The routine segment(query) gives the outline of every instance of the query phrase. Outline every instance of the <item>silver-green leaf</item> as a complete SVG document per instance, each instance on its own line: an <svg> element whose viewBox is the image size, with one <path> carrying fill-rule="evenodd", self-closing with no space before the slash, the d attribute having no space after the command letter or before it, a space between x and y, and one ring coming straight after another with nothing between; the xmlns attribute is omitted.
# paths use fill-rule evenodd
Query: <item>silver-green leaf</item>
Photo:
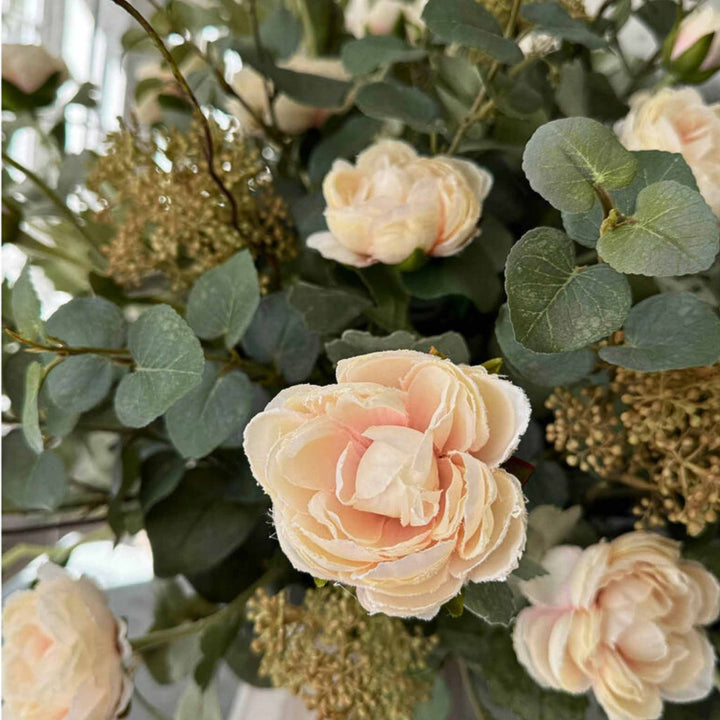
<svg viewBox="0 0 720 720"><path fill-rule="evenodd" d="M247 422L251 409L253 394L252 384L245 374L237 370L224 374L220 374L218 364L207 361L201 382L171 407L166 414L166 425L171 441L184 457L197 458L207 455Z"/></svg>
<svg viewBox="0 0 720 720"><path fill-rule="evenodd" d="M162 414L174 403L199 383L202 377L204 362L203 352L199 342L188 325L172 308L166 305L160 305L146 311L131 327L128 336L128 345L136 365L133 372L125 376L119 384L115 398L115 411L122 424L132 427L143 427Z"/></svg>
<svg viewBox="0 0 720 720"><path fill-rule="evenodd" d="M526 146L523 158L523 169L533 189L559 210L567 212L582 212L592 209L596 198L595 187L610 190L625 187L635 178L639 162L631 152L625 149L611 130L595 120L579 117L551 121L540 127L534 134Z"/></svg>
<svg viewBox="0 0 720 720"><path fill-rule="evenodd" d="M40 362L32 362L27 369L25 379L25 388L22 412L22 429L26 440L31 449L38 454L43 451L43 439L39 424L38 396L43 379L44 369Z"/></svg>
<svg viewBox="0 0 720 720"><path fill-rule="evenodd" d="M41 319L41 304L32 282L29 263L25 263L20 275L12 287L11 294L11 305L12 315L18 332L27 339L38 340L44 337L43 323Z"/></svg>
<svg viewBox="0 0 720 720"><path fill-rule="evenodd" d="M213 339L224 335L226 347L231 348L238 343L250 323L260 301L260 295L257 272L249 251L244 249L219 266L204 273L195 283L188 298L187 321L195 334L204 339Z"/></svg>
<svg viewBox="0 0 720 720"><path fill-rule="evenodd" d="M527 232L509 253L506 268L506 289L511 320L517 341L532 351L544 353L557 353L580 349L607 336L621 327L631 306L631 290L626 278L604 263L588 267L575 267L573 242L561 231L551 228L538 228Z"/></svg>
<svg viewBox="0 0 720 720"><path fill-rule="evenodd" d="M663 181L646 187L639 193L634 213L628 220L602 235L597 245L598 253L607 263L620 272L662 277L692 274L708 269L712 264L720 247L720 228L716 217L701 195L693 189L674 181Z"/></svg>
<svg viewBox="0 0 720 720"><path fill-rule="evenodd" d="M624 344L599 349L601 358L612 364L643 372L650 372L713 365L720 357L720 319L716 311L709 305L688 292L672 292L653 296L642 301L632 308L624 325Z"/></svg>

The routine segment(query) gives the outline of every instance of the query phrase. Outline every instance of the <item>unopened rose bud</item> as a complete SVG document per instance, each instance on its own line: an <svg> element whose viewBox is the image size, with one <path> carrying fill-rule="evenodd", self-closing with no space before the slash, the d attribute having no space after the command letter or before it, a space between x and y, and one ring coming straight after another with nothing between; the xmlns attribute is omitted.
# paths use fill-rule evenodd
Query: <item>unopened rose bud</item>
<svg viewBox="0 0 720 720"><path fill-rule="evenodd" d="M666 40L663 52L666 68L683 82L694 83L703 83L720 68L720 6L706 4L700 9L693 12L684 18Z"/></svg>

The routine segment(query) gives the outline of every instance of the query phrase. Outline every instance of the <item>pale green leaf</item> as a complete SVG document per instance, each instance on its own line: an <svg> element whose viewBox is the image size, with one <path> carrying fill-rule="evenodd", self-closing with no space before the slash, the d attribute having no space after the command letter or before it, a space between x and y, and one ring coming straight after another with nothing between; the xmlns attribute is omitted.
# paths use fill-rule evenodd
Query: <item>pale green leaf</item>
<svg viewBox="0 0 720 720"><path fill-rule="evenodd" d="M421 48L413 48L400 38L392 35L369 35L363 38L349 41L344 44L341 51L341 58L345 67L351 74L356 75L371 73L383 65L388 65L400 62L412 62L422 59L426 56L426 51Z"/></svg>
<svg viewBox="0 0 720 720"><path fill-rule="evenodd" d="M713 365L720 357L720 319L716 311L709 305L688 292L673 292L653 296L642 301L632 308L624 325L624 341L622 345L600 348L600 357L607 362L643 372L651 372Z"/></svg>
<svg viewBox="0 0 720 720"><path fill-rule="evenodd" d="M188 298L187 321L195 334L204 339L213 339L224 335L226 347L231 348L238 343L250 323L260 301L260 294L257 272L249 251L243 250L219 266L204 273L195 283Z"/></svg>
<svg viewBox="0 0 720 720"><path fill-rule="evenodd" d="M604 263L584 268L575 266L573 243L563 232L551 228L537 228L526 233L510 252L506 267L506 289L511 320L516 340L529 349L544 353L556 353L580 349L607 336L621 327L631 306L631 293L627 279Z"/></svg>
<svg viewBox="0 0 720 720"><path fill-rule="evenodd" d="M40 362L33 362L28 367L26 372L24 398L22 413L22 429L26 440L31 449L38 454L43 451L43 439L39 424L38 396L43 379L44 369Z"/></svg>
<svg viewBox="0 0 720 720"><path fill-rule="evenodd" d="M26 263L19 277L12 287L11 294L11 305L12 315L18 332L24 337L31 340L41 340L44 336L44 327L41 318L41 304L32 282L29 263Z"/></svg>
<svg viewBox="0 0 720 720"><path fill-rule="evenodd" d="M477 583L469 582L464 589L464 604L465 610L470 612L491 624L509 625L517 610L512 591L506 582L485 582Z"/></svg>
<svg viewBox="0 0 720 720"><path fill-rule="evenodd" d="M129 427L142 427L161 415L174 403L201 381L204 364L204 356L199 342L189 327L173 309L166 305L159 305L144 312L131 327L128 336L128 345L136 364L133 372L125 376L118 386L115 398L115 410L121 422Z"/></svg>

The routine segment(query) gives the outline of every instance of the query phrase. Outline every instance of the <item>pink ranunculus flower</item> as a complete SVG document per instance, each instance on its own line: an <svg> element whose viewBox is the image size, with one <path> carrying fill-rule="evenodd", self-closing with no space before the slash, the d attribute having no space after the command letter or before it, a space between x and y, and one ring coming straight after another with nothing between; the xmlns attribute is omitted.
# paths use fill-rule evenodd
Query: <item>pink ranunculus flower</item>
<svg viewBox="0 0 720 720"><path fill-rule="evenodd" d="M39 583L31 590L17 592L8 599L3 614L3 633L4 637L2 663L4 710L12 720L114 720L126 709L132 692L132 684L125 670L131 651L125 636L125 626L111 612L101 591L87 578L74 579L58 566L49 563L39 568Z"/></svg>
<svg viewBox="0 0 720 720"><path fill-rule="evenodd" d="M431 619L445 602L454 597L465 583L502 580L516 568L526 539L526 506L518 479L499 467L514 450L529 421L530 405L522 389L478 366L455 365L451 361L417 351L401 350L377 352L340 361L337 367L337 384L326 386L301 385L284 390L246 427L244 445L254 476L272 499L274 522L281 547L295 567L318 578L356 586L359 603L371 613Z"/></svg>
<svg viewBox="0 0 720 720"><path fill-rule="evenodd" d="M591 689L611 720L654 720L662 715L663 701L692 702L707 696L713 688L714 652L702 626L712 623L719 614L720 584L700 563L681 559L679 544L655 534L637 531L583 549L573 546L557 546L548 552L542 564L549 573L524 582L521 587L532 606L519 612L514 631L514 645L518 659L541 686L578 694Z"/></svg>
<svg viewBox="0 0 720 720"><path fill-rule="evenodd" d="M431 256L450 256L459 252L479 234L477 225L481 215L483 202L491 188L493 179L490 173L469 161L445 156L419 157L412 146L398 140L381 140L362 152L354 165L344 160L336 160L323 182L323 193L327 205L325 216L329 231L315 233L307 239L307 245L317 250L325 257L345 264L362 267L376 263L399 264L419 249Z"/></svg>

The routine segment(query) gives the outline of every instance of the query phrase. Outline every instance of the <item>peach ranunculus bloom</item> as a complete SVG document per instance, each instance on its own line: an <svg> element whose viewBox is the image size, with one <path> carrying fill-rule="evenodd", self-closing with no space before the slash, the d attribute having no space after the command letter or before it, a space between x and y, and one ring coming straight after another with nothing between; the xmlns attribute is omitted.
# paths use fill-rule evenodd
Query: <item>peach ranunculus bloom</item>
<svg viewBox="0 0 720 720"><path fill-rule="evenodd" d="M12 720L113 720L125 710L132 693L132 685L124 669L131 652L125 637L125 627L111 612L101 591L87 578L74 579L58 566L49 563L39 568L39 583L31 590L16 592L7 600L3 614L3 628L4 638L2 664L4 710Z"/></svg>
<svg viewBox="0 0 720 720"><path fill-rule="evenodd" d="M302 104L281 92L275 100L273 107L279 130L287 134L300 134L313 127L320 127L330 115L341 110L337 109L318 108ZM267 97L264 77L247 64L233 77L231 85L253 111L268 124L272 121ZM350 77L340 60L335 58L315 58L300 54L296 54L288 60L278 63L278 67L297 72L338 80L348 80ZM261 131L259 125L245 107L237 99L231 99L227 107L238 120L247 134L256 135Z"/></svg>
<svg viewBox="0 0 720 720"><path fill-rule="evenodd" d="M720 102L708 106L697 91L691 88L670 89L666 87L653 95L646 92L637 93L630 101L631 111L618 127L618 133L621 141L629 150L658 150L682 154L687 163L692 170L702 195L715 214L720 219Z"/></svg>
<svg viewBox="0 0 720 720"><path fill-rule="evenodd" d="M63 81L69 77L67 66L63 60L50 54L44 47L34 45L3 43L2 48L2 79L11 83L25 94L32 94L38 90L56 73L60 73L60 81Z"/></svg>
<svg viewBox="0 0 720 720"><path fill-rule="evenodd" d="M419 157L410 144L395 140L381 140L362 152L354 165L344 160L336 160L323 182L323 191L326 204L325 217L329 230L312 234L307 240L307 245L317 250L325 257L349 265L363 267L376 263L399 264L419 249L431 256L448 257L459 252L477 236L483 202L491 188L493 179L490 173L469 161L445 156Z"/></svg>
<svg viewBox="0 0 720 720"><path fill-rule="evenodd" d="M368 35L387 35L392 34L401 20L417 27L425 27L421 16L427 0L404 1L400 0L349 0L344 12L345 24L348 31L357 38L362 38Z"/></svg>
<svg viewBox="0 0 720 720"><path fill-rule="evenodd" d="M521 583L521 589L532 605L519 613L514 630L514 644L517 657L536 681L544 687L575 693L593 692L611 720L649 720L661 717L664 701L691 702L703 698L713 689L714 651L702 627L718 618L720 584L700 563L682 559L678 543L652 533L637 531L583 549L573 546L558 546L548 552L542 564L549 573Z"/></svg>
<svg viewBox="0 0 720 720"><path fill-rule="evenodd" d="M294 566L318 578L357 587L357 600L371 613L429 619L468 582L502 581L516 568L526 540L526 509L519 480L499 467L512 453L528 423L531 406L522 390L480 366L454 365L451 361L413 350L379 351L338 362L336 384L327 386L301 385L284 390L246 427L244 445L255 478L272 499L274 522L281 547Z"/></svg>

